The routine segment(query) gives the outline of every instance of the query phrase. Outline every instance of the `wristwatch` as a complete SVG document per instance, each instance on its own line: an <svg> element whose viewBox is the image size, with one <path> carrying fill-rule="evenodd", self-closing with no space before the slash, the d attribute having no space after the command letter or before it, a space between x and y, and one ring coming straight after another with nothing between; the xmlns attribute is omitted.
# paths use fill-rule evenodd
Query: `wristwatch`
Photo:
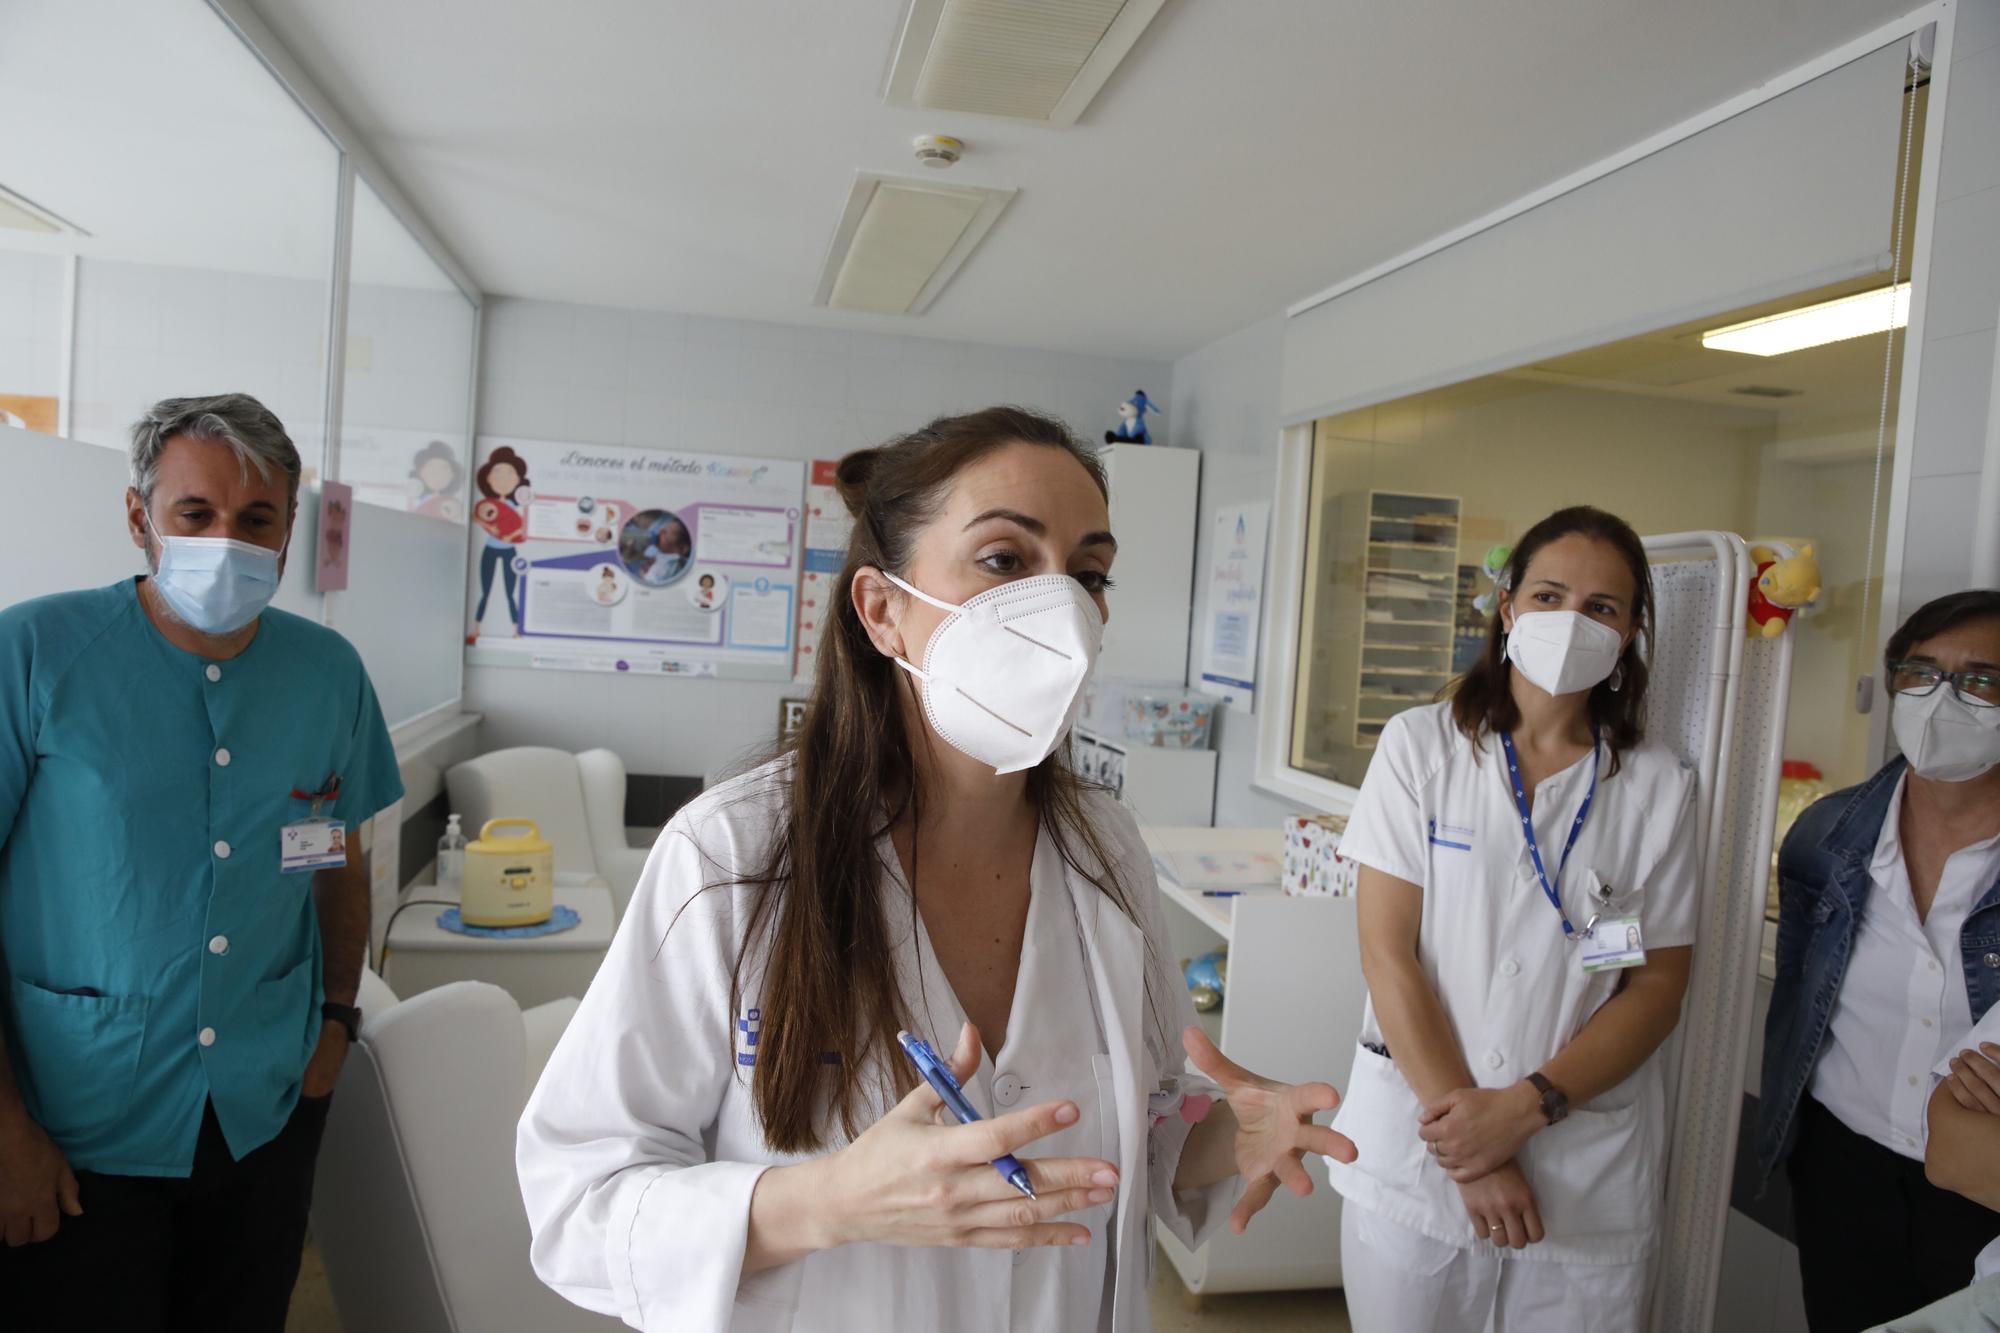
<svg viewBox="0 0 2000 1333"><path fill-rule="evenodd" d="M1527 1080L1540 1095L1540 1110L1550 1125L1557 1124L1567 1117L1570 1107L1567 1095L1539 1072L1528 1074Z"/></svg>
<svg viewBox="0 0 2000 1333"><path fill-rule="evenodd" d="M321 1005L321 1014L323 1019L340 1023L346 1029L350 1042L357 1041L362 1019L362 1012L358 1007L327 1001Z"/></svg>

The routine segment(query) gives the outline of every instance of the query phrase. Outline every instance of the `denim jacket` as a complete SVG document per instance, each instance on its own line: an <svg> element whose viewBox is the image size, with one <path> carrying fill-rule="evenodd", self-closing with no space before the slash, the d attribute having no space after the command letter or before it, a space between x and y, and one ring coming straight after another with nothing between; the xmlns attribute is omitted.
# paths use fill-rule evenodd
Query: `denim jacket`
<svg viewBox="0 0 2000 1333"><path fill-rule="evenodd" d="M1870 864L1905 761L1898 757L1862 785L1819 799L1800 816L1784 841L1779 857L1780 901L1775 980L1766 1026L1757 1138L1759 1191L1793 1147L1799 1108L1821 1051L1872 886ZM1962 926L1960 945L1971 1013L1975 1021L2000 999L2000 879L1978 898Z"/></svg>

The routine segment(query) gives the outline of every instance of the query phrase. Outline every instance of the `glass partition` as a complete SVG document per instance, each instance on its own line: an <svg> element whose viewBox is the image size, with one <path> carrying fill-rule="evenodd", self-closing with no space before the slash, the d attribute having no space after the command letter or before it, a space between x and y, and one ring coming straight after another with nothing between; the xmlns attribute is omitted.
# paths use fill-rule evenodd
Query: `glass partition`
<svg viewBox="0 0 2000 1333"><path fill-rule="evenodd" d="M21 210L0 209L1 292L19 291L18 260L34 256L33 357L61 356L60 304L53 335L45 307L49 268L77 256L70 435L88 442L123 448L131 423L157 398L238 390L256 395L280 415L311 468L323 453L325 347L339 176L338 148L207 5L108 0L83 6L58 0L13 0L0 51L0 170L0 188L57 225L38 229L9 225ZM0 299L0 368L17 377L21 316ZM65 391L43 364L30 376L32 397Z"/></svg>
<svg viewBox="0 0 2000 1333"><path fill-rule="evenodd" d="M476 308L365 180L355 182L338 478L353 487L355 500L462 524L466 518L468 438Z"/></svg>

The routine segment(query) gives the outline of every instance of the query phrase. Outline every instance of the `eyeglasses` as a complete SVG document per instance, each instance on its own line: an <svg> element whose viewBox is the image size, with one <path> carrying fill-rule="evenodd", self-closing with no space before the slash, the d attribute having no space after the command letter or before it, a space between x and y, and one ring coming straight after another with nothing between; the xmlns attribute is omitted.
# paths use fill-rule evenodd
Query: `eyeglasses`
<svg viewBox="0 0 2000 1333"><path fill-rule="evenodd" d="M1947 672L1930 663L1903 661L1891 664L1890 689L1893 694L1921 697L1930 695L1943 683L1950 682L1954 695L1963 702L1976 707L2000 707L2000 673L1987 669Z"/></svg>

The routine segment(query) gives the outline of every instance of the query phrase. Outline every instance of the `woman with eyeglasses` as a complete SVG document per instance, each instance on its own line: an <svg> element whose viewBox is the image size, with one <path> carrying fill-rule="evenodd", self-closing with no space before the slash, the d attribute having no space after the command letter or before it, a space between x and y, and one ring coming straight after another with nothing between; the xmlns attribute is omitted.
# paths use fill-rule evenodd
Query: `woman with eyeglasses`
<svg viewBox="0 0 2000 1333"><path fill-rule="evenodd" d="M2000 1214L1925 1179L1926 1117L1941 1060L1950 1068L1974 1025L2000 1000L2000 590L1972 590L1923 605L1890 639L1886 652L1893 734L1902 753L1865 783L1815 802L1795 823L1780 852L1781 904L1774 991L1768 1016L1760 1103L1759 1158L1762 1180L1784 1163L1791 1184L1806 1308L1812 1333L1875 1327L1964 1286L1973 1278L1975 1256L2000 1234Z"/></svg>

